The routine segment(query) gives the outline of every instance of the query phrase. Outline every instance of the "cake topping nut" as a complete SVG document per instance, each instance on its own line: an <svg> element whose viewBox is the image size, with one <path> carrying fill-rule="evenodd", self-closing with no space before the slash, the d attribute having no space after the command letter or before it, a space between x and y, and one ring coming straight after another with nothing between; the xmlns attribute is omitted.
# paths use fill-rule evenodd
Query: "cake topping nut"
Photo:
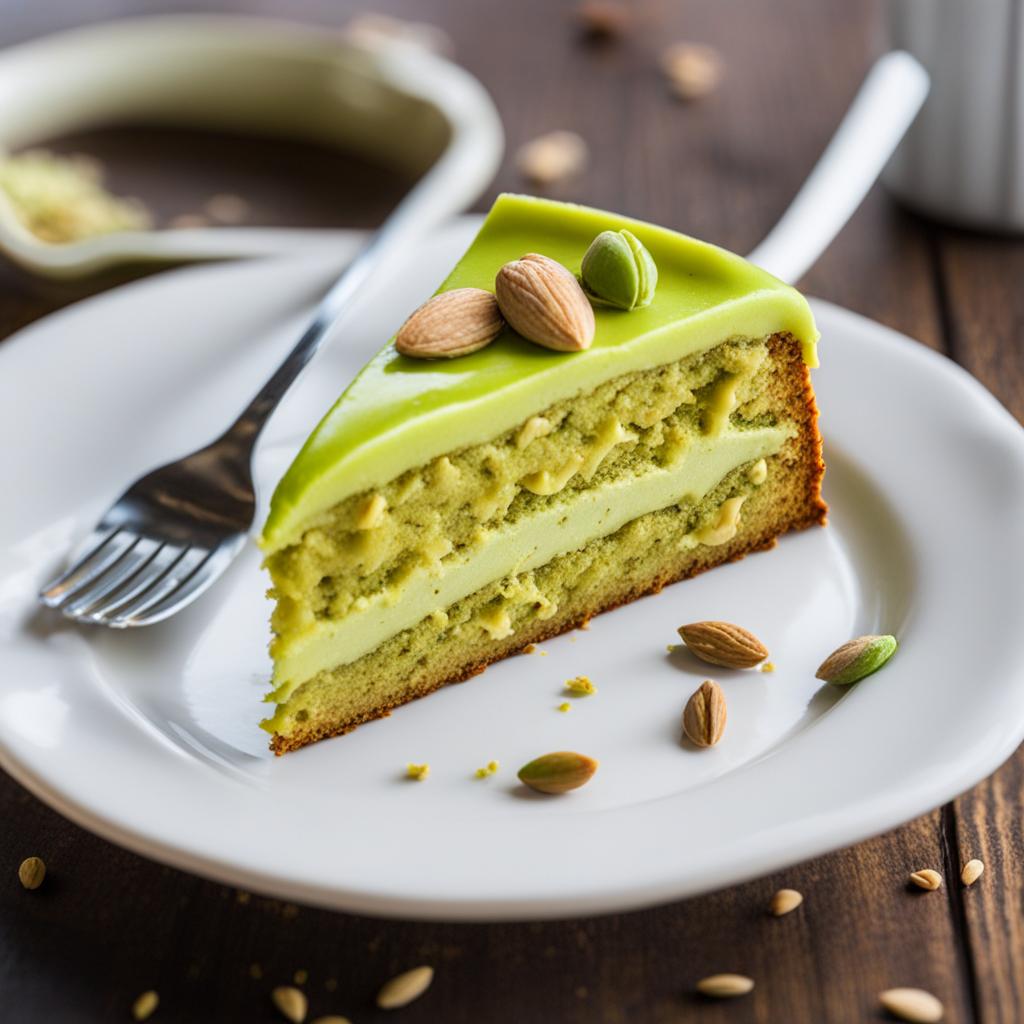
<svg viewBox="0 0 1024 1024"><path fill-rule="evenodd" d="M851 640L837 649L820 665L816 673L816 677L827 682L842 685L848 685L858 681L878 670L892 657L898 646L896 639L890 635L868 635Z"/></svg>
<svg viewBox="0 0 1024 1024"><path fill-rule="evenodd" d="M498 272L495 283L498 306L507 323L524 338L549 349L565 352L587 350L592 344L596 327L593 309L575 277L561 264L543 255L528 253L519 259L505 264Z"/></svg>
<svg viewBox="0 0 1024 1024"><path fill-rule="evenodd" d="M978 859L972 859L965 864L961 873L961 881L966 886L970 886L980 878L984 871L984 865L982 861Z"/></svg>
<svg viewBox="0 0 1024 1024"><path fill-rule="evenodd" d="M897 1018L910 1024L937 1024L944 1018L944 1005L933 995L925 990L913 988L894 988L881 993L879 999L884 1009Z"/></svg>
<svg viewBox="0 0 1024 1024"><path fill-rule="evenodd" d="M711 46L681 41L669 47L662 56L662 65L673 92L681 100L695 100L714 90L722 76L722 60L718 51Z"/></svg>
<svg viewBox="0 0 1024 1024"><path fill-rule="evenodd" d="M524 177L539 187L550 186L579 174L585 169L589 159L589 149L584 139L575 132L559 130L540 136L521 146L516 157L518 169Z"/></svg>
<svg viewBox="0 0 1024 1024"><path fill-rule="evenodd" d="M738 669L755 667L769 656L769 651L754 634L734 624L720 621L703 621L680 626L678 632L689 650L702 660L723 667Z"/></svg>
<svg viewBox="0 0 1024 1024"><path fill-rule="evenodd" d="M23 860L19 867L18 873L19 879L23 887L28 890L38 889L42 885L46 872L46 867L44 862L41 858L33 856Z"/></svg>
<svg viewBox="0 0 1024 1024"><path fill-rule="evenodd" d="M942 878L941 874L933 869L924 869L911 873L910 882L922 890L933 891L939 889L942 884Z"/></svg>
<svg viewBox="0 0 1024 1024"><path fill-rule="evenodd" d="M132 1006L132 1016L135 1021L144 1021L151 1017L156 1010L159 1004L159 997L157 992L153 990L148 990L137 997Z"/></svg>
<svg viewBox="0 0 1024 1024"><path fill-rule="evenodd" d="M301 990L292 986L278 986L272 990L271 999L282 1016L292 1024L301 1024L306 1018L308 1007L307 997Z"/></svg>
<svg viewBox="0 0 1024 1024"><path fill-rule="evenodd" d="M683 730L688 739L700 748L715 746L721 739L725 729L727 717L727 709L724 694L718 684L706 679L690 698L684 710L683 719Z"/></svg>
<svg viewBox="0 0 1024 1024"><path fill-rule="evenodd" d="M658 280L657 267L648 250L630 231L624 229L619 231L606 230L598 234L586 251L581 264L581 278L586 294L596 303L629 310L647 306L653 300Z"/></svg>
<svg viewBox="0 0 1024 1024"><path fill-rule="evenodd" d="M715 998L733 998L748 994L754 987L754 981L748 977L737 974L718 974L703 979L697 983L697 989L701 994Z"/></svg>
<svg viewBox="0 0 1024 1024"><path fill-rule="evenodd" d="M458 288L438 294L416 310L404 323L395 338L395 349L405 356L424 359L453 358L473 353L490 344L502 331L504 324L495 296L485 290L476 288Z"/></svg>
<svg viewBox="0 0 1024 1024"><path fill-rule="evenodd" d="M421 996L430 986L434 973L433 968L429 966L419 966L394 977L381 988L377 997L377 1006L383 1009L397 1009L405 1006Z"/></svg>
<svg viewBox="0 0 1024 1024"><path fill-rule="evenodd" d="M579 753L564 751L541 756L526 764L518 773L518 777L523 784L536 791L548 794L561 794L583 786L592 778L598 767L597 761Z"/></svg>
<svg viewBox="0 0 1024 1024"><path fill-rule="evenodd" d="M770 904L770 910L773 916L779 917L787 914L798 908L802 904L804 897L799 891L791 889L779 889L772 897Z"/></svg>

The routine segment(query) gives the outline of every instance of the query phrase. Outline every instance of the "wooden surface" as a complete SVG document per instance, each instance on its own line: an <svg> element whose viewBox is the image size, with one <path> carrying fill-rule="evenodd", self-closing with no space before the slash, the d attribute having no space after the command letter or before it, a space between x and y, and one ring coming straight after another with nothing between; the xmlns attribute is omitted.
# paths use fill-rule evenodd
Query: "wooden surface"
<svg viewBox="0 0 1024 1024"><path fill-rule="evenodd" d="M1024 841L1019 823L1024 761L1019 754L993 777L957 801L883 837L734 889L658 909L579 922L481 926L381 922L301 908L241 893L141 860L71 826L5 778L0 779L0 1015L5 1023L129 1021L131 1000L147 987L160 991L159 1022L274 1021L268 990L305 970L312 1016L342 1012L359 1024L388 1018L372 1004L377 985L401 969L426 961L438 970L430 994L395 1017L404 1022L602 1022L762 1022L766 1024L843 1024L881 1019L876 993L894 985L924 986L944 999L948 1021L1015 1024L1024 1019ZM589 139L594 158L585 176L553 193L655 220L745 252L781 213L840 117L870 60L875 9L852 0L698 0L637 3L632 33L619 44L596 48L579 44L567 6L552 0L391 0L380 8L436 22L451 32L459 59L490 88L505 121L510 148L545 130L570 127ZM878 188L803 284L805 289L904 331L961 362L1020 417L1024 415L1024 243L950 231L906 215ZM678 37L712 43L724 53L727 76L716 94L689 106L666 95L655 60L662 45ZM0 0L0 44L103 16L174 7L144 0L98 0L62 5ZM79 295L0 270L0 337ZM717 1004L693 995L695 980L719 971L742 971L757 980L754 994ZM325 221L361 216L374 200L322 185L318 197ZM291 0L288 14L337 26L354 7L346 1ZM51 874L38 892L23 892L14 875L21 858L37 853L47 861ZM764 912L770 893L782 885L802 890L807 900L799 911L776 921ZM921 866L938 868L948 883L935 894L908 890L906 875ZM956 884L961 863L976 855L986 862L985 876L969 891ZM508 159L492 189L523 187ZM222 9L275 11L271 0L243 0ZM153 201L167 201L155 177Z"/></svg>

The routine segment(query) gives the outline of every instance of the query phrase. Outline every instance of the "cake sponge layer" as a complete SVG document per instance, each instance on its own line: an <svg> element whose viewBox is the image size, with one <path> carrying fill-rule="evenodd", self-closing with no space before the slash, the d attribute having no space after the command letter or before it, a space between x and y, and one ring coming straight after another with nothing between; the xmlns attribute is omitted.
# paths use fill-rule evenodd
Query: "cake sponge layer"
<svg viewBox="0 0 1024 1024"><path fill-rule="evenodd" d="M295 544L267 558L277 602L273 618L274 697L280 701L323 668L354 661L431 612L442 609L507 574L536 568L554 557L614 531L635 517L681 502L699 500L738 464L777 452L794 429L773 390L779 368L764 339L733 339L670 364L621 376L584 395L545 408L489 442L447 454L378 488L343 501Z"/></svg>

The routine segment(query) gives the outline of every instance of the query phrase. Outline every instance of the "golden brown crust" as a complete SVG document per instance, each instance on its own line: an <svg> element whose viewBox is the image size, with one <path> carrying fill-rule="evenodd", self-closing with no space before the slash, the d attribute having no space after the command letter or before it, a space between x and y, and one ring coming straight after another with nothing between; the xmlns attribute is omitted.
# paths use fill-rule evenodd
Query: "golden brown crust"
<svg viewBox="0 0 1024 1024"><path fill-rule="evenodd" d="M778 364L780 387L783 391L788 415L797 425L797 434L776 458L787 483L787 498L782 507L767 517L761 529L753 533L741 532L734 540L716 547L702 546L680 555L659 574L639 585L612 592L591 606L535 623L489 649L486 657L440 678L426 680L405 692L400 699L380 704L371 710L339 723L312 723L287 735L274 734L270 748L279 755L322 739L350 732L362 723L387 716L400 705L426 695L446 685L461 682L483 672L489 664L521 652L526 647L580 627L597 615L661 590L667 585L692 577L717 566L775 546L780 534L826 523L827 507L820 494L824 469L821 438L817 428L818 412L807 366L803 361L799 344L788 336L774 336L768 341L769 353Z"/></svg>

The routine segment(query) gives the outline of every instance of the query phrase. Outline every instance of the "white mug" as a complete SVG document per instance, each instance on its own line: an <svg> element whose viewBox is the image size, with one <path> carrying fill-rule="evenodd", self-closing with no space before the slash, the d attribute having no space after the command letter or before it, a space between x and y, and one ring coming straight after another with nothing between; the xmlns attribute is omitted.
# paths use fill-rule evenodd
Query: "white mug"
<svg viewBox="0 0 1024 1024"><path fill-rule="evenodd" d="M1024 231L1024 0L888 0L884 5L889 47L908 50L926 67L931 77L931 91L925 105L882 176L885 183L904 203L932 216L961 225L997 231Z"/></svg>

